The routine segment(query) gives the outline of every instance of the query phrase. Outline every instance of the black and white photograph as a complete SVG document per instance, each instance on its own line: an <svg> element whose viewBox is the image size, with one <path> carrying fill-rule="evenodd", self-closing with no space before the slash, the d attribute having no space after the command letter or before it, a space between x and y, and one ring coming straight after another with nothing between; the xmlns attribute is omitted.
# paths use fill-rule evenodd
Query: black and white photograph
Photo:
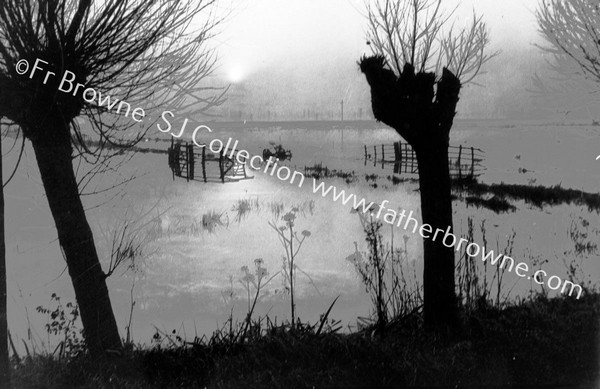
<svg viewBox="0 0 600 389"><path fill-rule="evenodd" d="M0 0L0 388L216 388L600 388L600 0Z"/></svg>

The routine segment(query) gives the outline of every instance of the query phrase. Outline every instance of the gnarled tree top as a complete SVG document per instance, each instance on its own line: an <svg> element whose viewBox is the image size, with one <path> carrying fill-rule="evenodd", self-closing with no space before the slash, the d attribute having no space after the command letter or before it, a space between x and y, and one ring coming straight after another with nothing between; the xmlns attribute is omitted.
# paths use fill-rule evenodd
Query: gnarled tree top
<svg viewBox="0 0 600 389"><path fill-rule="evenodd" d="M399 75L407 63L413 66L417 73L432 72L439 76L445 67L465 84L473 80L481 70L483 65L497 54L486 52L490 41L486 24L481 17L474 14L471 23L462 29L449 22L455 10L447 13L442 9L442 0L374 0L365 2L367 9L367 17L369 22L367 36L374 55L382 56L386 61L389 68Z"/></svg>
<svg viewBox="0 0 600 389"><path fill-rule="evenodd" d="M213 88L202 87L202 82L212 71L215 59L212 51L205 46L219 21L213 15L212 7L216 0L107 0L103 1L83 0L3 0L0 4L0 113L24 129L26 137L49 136L47 128L37 128L44 119L60 120L71 127L72 133L76 138L81 136L80 129L72 119L81 115L88 117L100 141L126 147L137 143L144 135L145 131L136 131L138 136L122 136L136 124L129 118L123 120L97 104L84 101L80 90L76 95L57 92L58 78L67 70L76 74L76 81L99 92L147 109L176 109L183 111L192 107L195 113L201 113L222 101L222 94ZM17 74L14 67L22 58L32 64L39 58L49 63L44 70L51 70L59 76L42 86L44 73L32 78Z"/></svg>

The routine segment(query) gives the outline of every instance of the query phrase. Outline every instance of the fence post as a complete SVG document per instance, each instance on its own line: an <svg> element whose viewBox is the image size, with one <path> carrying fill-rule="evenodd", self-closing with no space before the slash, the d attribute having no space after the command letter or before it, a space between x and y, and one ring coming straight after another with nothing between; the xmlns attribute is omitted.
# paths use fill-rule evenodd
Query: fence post
<svg viewBox="0 0 600 389"><path fill-rule="evenodd" d="M373 146L374 150L374 167L376 166L377 154L376 146L375 145Z"/></svg>
<svg viewBox="0 0 600 389"><path fill-rule="evenodd" d="M394 142L394 173L397 174L399 173L400 166L401 166L398 161L401 161L401 154L399 144L398 142Z"/></svg>
<svg viewBox="0 0 600 389"><path fill-rule="evenodd" d="M178 142L174 145L174 149L175 161L175 166L176 168L175 175L179 177L182 177L182 173L181 154L181 144L182 143Z"/></svg>
<svg viewBox="0 0 600 389"><path fill-rule="evenodd" d="M462 148L462 145L459 145L458 163L459 176L459 180L463 179L462 178L461 163Z"/></svg>
<svg viewBox="0 0 600 389"><path fill-rule="evenodd" d="M184 149L185 151L185 157L186 175L186 181L189 182L189 165L188 148L188 144L186 141Z"/></svg>
<svg viewBox="0 0 600 389"><path fill-rule="evenodd" d="M207 182L206 169L206 147L202 147L202 157L201 155L202 163L202 168L203 180L205 184Z"/></svg>
<svg viewBox="0 0 600 389"><path fill-rule="evenodd" d="M178 155L175 154L174 143L174 139L175 138L171 137L171 145L168 150L168 157L169 167L171 167L173 180L174 180L175 176L175 168L176 156L178 159Z"/></svg>
<svg viewBox="0 0 600 389"><path fill-rule="evenodd" d="M401 141L400 144L400 173L402 173L402 169L404 164L405 164L404 153L405 146ZM407 172L407 167L403 170L406 170L403 172Z"/></svg>
<svg viewBox="0 0 600 389"><path fill-rule="evenodd" d="M474 149L475 148L471 147L471 164L472 162L471 169L471 177L473 180L474 176L474 168L475 164L474 153Z"/></svg>
<svg viewBox="0 0 600 389"><path fill-rule="evenodd" d="M220 175L222 183L225 183L224 178L223 160L223 152L220 152L219 155L219 165Z"/></svg>
<svg viewBox="0 0 600 389"><path fill-rule="evenodd" d="M194 178L194 165L195 163L193 151L193 144L189 144L191 145L188 145L188 151L189 171L189 175L191 180L195 179Z"/></svg>

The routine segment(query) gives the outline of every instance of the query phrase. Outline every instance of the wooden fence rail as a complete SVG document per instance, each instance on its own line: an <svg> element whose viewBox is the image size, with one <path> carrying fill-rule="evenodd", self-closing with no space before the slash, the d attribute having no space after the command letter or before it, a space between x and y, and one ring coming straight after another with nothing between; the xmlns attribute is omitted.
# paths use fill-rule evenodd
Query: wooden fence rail
<svg viewBox="0 0 600 389"><path fill-rule="evenodd" d="M200 170L204 182L212 182L219 181L223 183L228 182L235 182L246 179L253 179L246 174L245 163L240 163L236 152L227 151L228 156L222 152L218 154L210 153L206 153L206 146L200 149L194 148L194 144L177 142L172 141L168 151L168 156L169 166L172 170L173 178L178 177L184 178L188 181L201 178L196 176L195 171ZM218 168L218 176L214 169L206 168L213 165ZM212 169L213 175L210 174Z"/></svg>
<svg viewBox="0 0 600 389"><path fill-rule="evenodd" d="M372 162L374 167L380 164L382 169L392 165L394 174L418 174L418 167L416 154L410 145L404 142L395 142L391 145L371 146L364 145L364 166ZM449 146L449 163L450 173L453 178L475 178L482 174L486 170L482 163L485 159L483 150L473 147L460 145L458 146Z"/></svg>

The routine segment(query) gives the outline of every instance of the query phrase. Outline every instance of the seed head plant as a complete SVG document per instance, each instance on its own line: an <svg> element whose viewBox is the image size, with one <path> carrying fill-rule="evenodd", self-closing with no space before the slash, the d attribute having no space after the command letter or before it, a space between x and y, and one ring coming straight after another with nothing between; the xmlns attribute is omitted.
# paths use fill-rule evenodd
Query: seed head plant
<svg viewBox="0 0 600 389"><path fill-rule="evenodd" d="M291 310L292 330L295 326L296 314L295 303L296 271L299 271L308 277L312 285L316 288L314 283L308 274L299 268L295 262L297 256L305 240L311 236L311 232L307 230L302 230L299 237L295 227L295 222L299 208L295 206L281 218L285 223L279 226L274 222L269 222L269 226L278 233L278 237L285 251L285 256L282 257L282 274L284 278L285 289L290 292L290 306Z"/></svg>

